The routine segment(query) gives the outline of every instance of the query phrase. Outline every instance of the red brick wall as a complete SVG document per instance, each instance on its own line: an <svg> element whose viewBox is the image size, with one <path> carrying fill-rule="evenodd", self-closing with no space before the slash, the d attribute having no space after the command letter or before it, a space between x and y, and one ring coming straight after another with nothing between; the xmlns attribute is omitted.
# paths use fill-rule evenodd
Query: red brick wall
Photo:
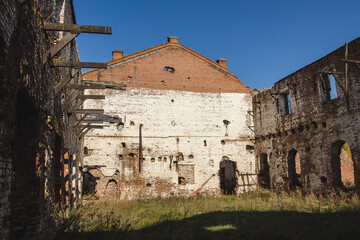
<svg viewBox="0 0 360 240"><path fill-rule="evenodd" d="M154 47L148 50L144 50L137 54L122 57L121 60L108 62L108 69L104 70L92 70L84 74L84 79L89 80L99 80L112 81L125 84L129 87L139 88L162 89L198 92L221 92L250 93L250 89L239 81L235 76L217 63L210 60L192 50L175 43L169 43ZM164 67L172 67L176 71L164 71Z"/></svg>

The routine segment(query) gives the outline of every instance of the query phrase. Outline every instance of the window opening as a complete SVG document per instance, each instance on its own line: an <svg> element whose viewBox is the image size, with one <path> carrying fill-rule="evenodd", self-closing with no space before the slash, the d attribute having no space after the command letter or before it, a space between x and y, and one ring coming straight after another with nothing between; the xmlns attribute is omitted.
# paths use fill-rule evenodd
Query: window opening
<svg viewBox="0 0 360 240"><path fill-rule="evenodd" d="M280 103L279 101L280 111L281 115L285 115L292 114L291 102L291 98L289 93L283 93L285 94L280 94L279 97Z"/></svg>
<svg viewBox="0 0 360 240"><path fill-rule="evenodd" d="M173 73L175 72L175 69L173 67L165 66L164 68L164 72L165 71Z"/></svg>

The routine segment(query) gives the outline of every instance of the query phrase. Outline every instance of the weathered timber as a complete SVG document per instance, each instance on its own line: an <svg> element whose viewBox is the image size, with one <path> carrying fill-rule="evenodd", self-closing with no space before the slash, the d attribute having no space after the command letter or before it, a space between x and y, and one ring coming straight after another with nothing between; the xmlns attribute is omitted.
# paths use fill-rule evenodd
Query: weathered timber
<svg viewBox="0 0 360 240"><path fill-rule="evenodd" d="M74 113L89 114L102 114L104 113L104 109L78 109L74 111L76 112Z"/></svg>
<svg viewBox="0 0 360 240"><path fill-rule="evenodd" d="M82 68L99 68L106 69L107 67L106 63L87 62L83 62L67 61L63 61L57 60L59 61L54 61L54 66L57 67L65 67Z"/></svg>
<svg viewBox="0 0 360 240"><path fill-rule="evenodd" d="M80 133L78 138L80 139L85 136L85 134L89 132L89 131L92 129L88 128L86 129Z"/></svg>
<svg viewBox="0 0 360 240"><path fill-rule="evenodd" d="M81 95L76 98L84 100L91 99L105 99L105 95Z"/></svg>
<svg viewBox="0 0 360 240"><path fill-rule="evenodd" d="M44 64L47 62L67 45L80 34L78 33L69 33L64 37L57 43L53 46L43 55L42 62Z"/></svg>
<svg viewBox="0 0 360 240"><path fill-rule="evenodd" d="M61 31L65 31L75 33L88 33L107 34L112 34L112 28L110 27L97 26L85 25L67 24L63 23L59 23L45 22L44 25L44 29L46 30Z"/></svg>
<svg viewBox="0 0 360 240"><path fill-rule="evenodd" d="M109 89L122 90L126 90L126 88L122 87L113 86L109 86L93 84L69 84L65 86L65 88L78 89L84 90L87 89Z"/></svg>
<svg viewBox="0 0 360 240"><path fill-rule="evenodd" d="M348 91L348 62L345 61L345 90L347 94ZM348 42L346 42L345 45L345 60L349 59L348 58Z"/></svg>
<svg viewBox="0 0 360 240"><path fill-rule="evenodd" d="M109 125L91 125L87 126L89 125L83 125L85 126L80 125L81 128L86 128L99 129L103 129L105 127L109 127Z"/></svg>
<svg viewBox="0 0 360 240"><path fill-rule="evenodd" d="M71 81L71 79L79 73L80 69L71 69L69 74L64 78L55 86L54 91L55 89L55 94L57 94L67 83Z"/></svg>
<svg viewBox="0 0 360 240"><path fill-rule="evenodd" d="M360 64L360 61L358 60L342 59L340 59L341 61L351 63L356 63Z"/></svg>
<svg viewBox="0 0 360 240"><path fill-rule="evenodd" d="M64 108L65 108L73 102L81 93L81 91L75 90L69 97L65 99Z"/></svg>
<svg viewBox="0 0 360 240"><path fill-rule="evenodd" d="M76 110L83 104L85 100L81 100L83 99L79 100L78 101L74 106L73 105L69 111L69 113L72 113L76 111L74 110Z"/></svg>

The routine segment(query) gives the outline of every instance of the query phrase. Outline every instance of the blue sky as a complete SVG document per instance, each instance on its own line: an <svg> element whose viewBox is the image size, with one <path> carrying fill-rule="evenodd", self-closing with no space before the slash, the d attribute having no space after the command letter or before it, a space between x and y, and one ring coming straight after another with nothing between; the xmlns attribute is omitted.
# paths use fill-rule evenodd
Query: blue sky
<svg viewBox="0 0 360 240"><path fill-rule="evenodd" d="M105 62L111 60L112 49L122 49L126 55L167 41L167 36L178 36L180 43L215 61L219 58L224 58L228 60L228 69L234 73L241 81L252 89L258 89L269 88L277 81L327 54L348 42L360 36L360 0L184 0L112 0L90 0L84 1L74 0L75 11L77 24L107 26L112 26L113 35L89 34L81 34L77 39L81 61Z"/></svg>

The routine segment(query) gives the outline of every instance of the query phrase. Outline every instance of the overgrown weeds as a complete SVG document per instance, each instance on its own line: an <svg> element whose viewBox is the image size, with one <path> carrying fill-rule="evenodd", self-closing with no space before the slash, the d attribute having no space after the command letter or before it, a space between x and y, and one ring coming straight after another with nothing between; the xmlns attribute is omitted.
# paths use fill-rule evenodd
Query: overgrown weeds
<svg viewBox="0 0 360 240"><path fill-rule="evenodd" d="M59 238L74 233L101 233L106 234L113 233L131 235L133 239L140 239L144 237L155 239L159 238L167 239L164 235L178 236L174 239L190 239L195 236L199 238L217 236L220 240L225 232L236 232L242 229L241 233L247 238L251 236L255 239L268 236L266 232L279 225L291 224L287 221L299 221L300 228L302 223L311 224L325 224L324 227L331 227L326 224L333 221L333 216L346 216L350 211L358 217L360 208L360 199L355 195L345 194L326 197L318 197L314 195L308 195L304 196L297 192L289 194L283 193L278 194L267 191L260 191L256 192L246 193L237 196L221 196L217 198L202 197L188 198L176 198L128 201L98 200L76 210L73 210L59 218ZM282 236L287 236L290 240L292 235L285 235L290 231L283 229ZM289 232L293 234L310 234L302 232L298 233L294 225L294 230ZM89 235L83 235L85 239L89 239ZM260 226L266 222L268 226ZM179 227L184 229L179 232ZM213 231L218 231L216 236ZM112 239L108 234L107 238ZM184 231L189 233L184 235ZM257 234L253 235L255 230Z"/></svg>

